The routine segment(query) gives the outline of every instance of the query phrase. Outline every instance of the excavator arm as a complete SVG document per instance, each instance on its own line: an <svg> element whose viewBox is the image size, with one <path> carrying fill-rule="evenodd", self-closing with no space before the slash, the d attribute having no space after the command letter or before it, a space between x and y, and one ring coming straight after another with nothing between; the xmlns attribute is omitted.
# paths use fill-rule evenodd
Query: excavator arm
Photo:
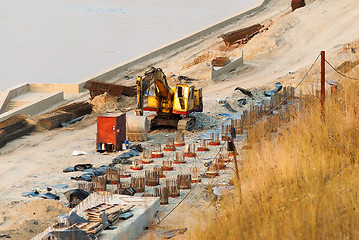
<svg viewBox="0 0 359 240"><path fill-rule="evenodd" d="M137 84L137 100L136 115L139 116L143 116L144 98L144 92L153 84L155 84L157 88L156 95L158 102L160 103L164 99L173 99L174 95L174 91L170 88L167 82L167 81L166 77L161 68L150 67L152 68L141 76L137 77L136 86ZM159 104L159 108L161 108L161 104L160 104Z"/></svg>

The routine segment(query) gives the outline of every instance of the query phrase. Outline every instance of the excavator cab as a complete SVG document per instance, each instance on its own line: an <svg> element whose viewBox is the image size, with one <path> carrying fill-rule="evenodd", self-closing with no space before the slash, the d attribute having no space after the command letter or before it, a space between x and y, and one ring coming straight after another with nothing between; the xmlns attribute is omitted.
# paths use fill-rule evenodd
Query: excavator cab
<svg viewBox="0 0 359 240"><path fill-rule="evenodd" d="M138 77L136 82L137 88L137 103L136 116L143 116L143 111L156 111L157 115L147 116L147 118L150 122L150 130L160 126L173 127L177 128L179 130L187 130L194 126L195 122L195 118L188 115L192 112L203 111L202 94L202 90L186 84L179 83L174 87L169 87L166 78L166 76L161 69L152 67L151 69L141 76ZM155 86L155 96L148 96L147 106L144 106L144 93L148 90L153 83ZM137 126L133 126L129 131L133 128Z"/></svg>

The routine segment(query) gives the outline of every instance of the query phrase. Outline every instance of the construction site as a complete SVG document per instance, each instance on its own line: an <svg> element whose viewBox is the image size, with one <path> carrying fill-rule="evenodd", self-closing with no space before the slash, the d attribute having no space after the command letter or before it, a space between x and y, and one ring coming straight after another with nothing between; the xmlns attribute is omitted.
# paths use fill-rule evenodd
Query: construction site
<svg viewBox="0 0 359 240"><path fill-rule="evenodd" d="M338 79L357 80L351 74L358 71L359 32L355 23L359 15L356 1L312 0L265 0L249 11L239 14L112 69L73 84L25 84L0 92L0 165L1 185L0 238L27 239L191 239L191 228L201 212L210 212L218 217L223 199L234 198L238 192L250 192L251 183L243 182L246 152L255 145L255 137L264 133L271 137L280 136L282 128L314 102L319 101L324 110L325 97L339 92L342 84ZM262 127L260 133L255 129L256 124Z"/></svg>

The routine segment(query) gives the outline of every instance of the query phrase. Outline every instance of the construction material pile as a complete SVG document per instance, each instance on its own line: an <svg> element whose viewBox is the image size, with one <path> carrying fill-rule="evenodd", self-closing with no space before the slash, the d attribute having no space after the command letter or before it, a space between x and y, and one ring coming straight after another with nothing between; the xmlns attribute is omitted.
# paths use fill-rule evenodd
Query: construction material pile
<svg viewBox="0 0 359 240"><path fill-rule="evenodd" d="M89 80L84 86L83 88L88 89L90 92L91 99L93 99L97 96L106 93L114 97L115 97L119 98L122 94L126 96L132 97L136 95L136 86L125 86L111 83L107 83L99 81L93 80Z"/></svg>
<svg viewBox="0 0 359 240"><path fill-rule="evenodd" d="M110 95L106 93L105 93L94 97L94 98L91 102L91 103L93 106L93 111L97 113L98 114L100 114L108 112L112 112L119 109L120 107L120 105L116 97Z"/></svg>
<svg viewBox="0 0 359 240"><path fill-rule="evenodd" d="M61 124L68 122L77 118L85 115L91 113L92 109L92 105L88 102L82 101L83 102L78 102L68 105L59 108L47 113L41 115L37 117L38 119L38 125L46 129L50 130L61 126Z"/></svg>
<svg viewBox="0 0 359 240"><path fill-rule="evenodd" d="M293 11L297 9L305 6L306 5L304 0L292 0L291 4L292 10Z"/></svg>
<svg viewBox="0 0 359 240"><path fill-rule="evenodd" d="M230 61L228 57L217 57L211 61L211 65L214 67L222 67L229 63Z"/></svg>
<svg viewBox="0 0 359 240"><path fill-rule="evenodd" d="M220 35L220 36L228 47L235 44L244 44L248 42L252 37L259 33L259 31L264 27L260 24L256 24L251 26L237 30L233 31Z"/></svg>
<svg viewBox="0 0 359 240"><path fill-rule="evenodd" d="M30 123L26 120L27 116L19 114L14 116L13 116L4 121L0 122L0 147L4 146L7 142L25 135L29 133L34 129L34 125Z"/></svg>

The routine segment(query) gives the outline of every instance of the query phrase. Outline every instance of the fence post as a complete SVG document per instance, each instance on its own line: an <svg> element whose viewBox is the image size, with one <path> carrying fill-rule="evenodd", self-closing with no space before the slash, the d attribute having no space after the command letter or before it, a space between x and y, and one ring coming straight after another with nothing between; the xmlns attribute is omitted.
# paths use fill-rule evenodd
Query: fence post
<svg viewBox="0 0 359 240"><path fill-rule="evenodd" d="M324 111L325 95L325 51L321 51L321 101L322 113L323 118L324 116Z"/></svg>

